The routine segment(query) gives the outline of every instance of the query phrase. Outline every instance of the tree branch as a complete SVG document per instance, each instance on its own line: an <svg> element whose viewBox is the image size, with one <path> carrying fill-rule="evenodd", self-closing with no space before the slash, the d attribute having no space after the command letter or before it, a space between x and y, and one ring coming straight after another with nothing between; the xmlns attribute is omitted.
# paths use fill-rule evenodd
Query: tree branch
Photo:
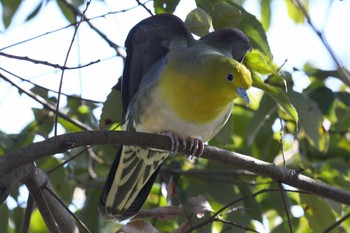
<svg viewBox="0 0 350 233"><path fill-rule="evenodd" d="M8 173L17 168L40 158L62 152L78 147L89 145L114 144L138 146L166 150L170 150L171 146L170 139L166 136L135 132L111 131L85 131L56 136L40 142L34 143L6 154L0 158L0 177ZM316 194L322 197L328 198L337 202L350 205L350 192L329 185L300 174L293 170L279 167L274 164L262 161L254 158L250 156L228 151L214 147L206 146L202 158L246 170L257 174L263 176L269 177L276 181L284 183L308 192ZM179 153L191 154L191 151L185 150L179 147Z"/></svg>
<svg viewBox="0 0 350 233"><path fill-rule="evenodd" d="M34 199L37 206L50 232L66 232L73 233L77 232L77 227L74 223L70 214L66 209L62 208L59 202L52 196L51 192L55 192L51 185L45 172L37 168L30 164L33 167L34 173L26 179L22 181L27 187L30 192L30 194Z"/></svg>

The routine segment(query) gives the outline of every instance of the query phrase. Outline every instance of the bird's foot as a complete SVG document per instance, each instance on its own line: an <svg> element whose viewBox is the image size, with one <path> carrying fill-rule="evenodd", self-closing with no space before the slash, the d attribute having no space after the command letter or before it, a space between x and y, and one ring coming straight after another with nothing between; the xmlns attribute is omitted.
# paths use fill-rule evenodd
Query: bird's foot
<svg viewBox="0 0 350 233"><path fill-rule="evenodd" d="M183 149L187 148L186 147L186 140L180 136L171 131L166 131L162 133L162 134L169 137L171 142L171 155L173 155L177 154L181 144Z"/></svg>
<svg viewBox="0 0 350 233"><path fill-rule="evenodd" d="M162 133L162 134L169 137L171 142L171 155L173 155L177 154L180 147L180 145L182 145L182 149L186 149L186 140L182 137L178 135L171 131L166 131ZM191 151L193 152L189 155L186 156L190 159L192 159L194 157L198 157L199 159L203 153L204 149L204 145L203 141L197 138L188 138L189 141L190 139L190 144L189 151Z"/></svg>
<svg viewBox="0 0 350 233"><path fill-rule="evenodd" d="M192 159L194 157L198 157L199 159L202 155L204 150L204 145L203 141L197 138L187 138L191 141L189 150L192 151L191 155L187 155L189 159Z"/></svg>

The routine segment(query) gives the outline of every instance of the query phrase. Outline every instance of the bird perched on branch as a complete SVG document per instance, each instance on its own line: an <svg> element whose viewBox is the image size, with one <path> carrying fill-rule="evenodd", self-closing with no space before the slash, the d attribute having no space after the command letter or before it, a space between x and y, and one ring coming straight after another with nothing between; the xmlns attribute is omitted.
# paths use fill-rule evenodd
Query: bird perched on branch
<svg viewBox="0 0 350 233"><path fill-rule="evenodd" d="M172 153L176 152L180 145L183 145L184 139L191 138L192 156L202 155L203 149L203 143L213 138L224 125L231 114L234 100L239 97L249 103L249 98L246 91L252 84L250 71L241 63L251 46L247 37L244 33L236 29L230 28L221 29L208 34L196 41L184 24L178 17L168 14L162 14L147 18L132 28L126 40L127 55L122 80L123 130L163 134L169 135L172 145ZM108 176L100 201L99 209L105 218L120 221L130 218L137 214L142 207L147 198L161 165L171 152L157 150L132 146L122 146L116 157Z"/></svg>

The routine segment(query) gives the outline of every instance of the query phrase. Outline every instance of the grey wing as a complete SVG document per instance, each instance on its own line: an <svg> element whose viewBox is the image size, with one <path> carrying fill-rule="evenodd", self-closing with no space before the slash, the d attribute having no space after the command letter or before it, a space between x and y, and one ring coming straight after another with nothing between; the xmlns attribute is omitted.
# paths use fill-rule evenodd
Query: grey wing
<svg viewBox="0 0 350 233"><path fill-rule="evenodd" d="M137 91L141 82L144 78L146 73L150 71L151 67L155 65L160 59L165 57L168 51L167 44L168 46L171 40L177 37L181 37L189 41L194 40L192 36L181 20L176 16L169 14L161 14L146 19L137 24L130 32L126 40L125 44L127 52L127 56L122 79L122 91L123 113L124 120L130 102Z"/></svg>
<svg viewBox="0 0 350 233"><path fill-rule="evenodd" d="M234 28L222 28L208 34L200 38L199 42L203 43L208 46L222 53L226 56L230 57L240 62L243 60L247 52L251 50L251 45L247 36L243 32L238 29Z"/></svg>

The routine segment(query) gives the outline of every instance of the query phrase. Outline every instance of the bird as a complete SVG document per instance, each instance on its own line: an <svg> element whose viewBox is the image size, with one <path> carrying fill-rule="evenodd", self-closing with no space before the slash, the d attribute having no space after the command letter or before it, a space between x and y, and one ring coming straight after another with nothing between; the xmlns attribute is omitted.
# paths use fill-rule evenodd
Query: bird
<svg viewBox="0 0 350 233"><path fill-rule="evenodd" d="M171 14L160 14L146 18L134 26L130 31L126 39L125 44L127 54L121 82L122 102L122 130L169 135L172 146L171 151L163 151L150 148L123 145L118 152L112 165L100 198L99 209L104 218L118 222L133 218L142 208L148 196L162 164L168 157L177 152L178 147L183 145L184 139L191 139L192 155L199 156L203 153L203 143L213 138L225 124L231 114L235 98L242 98L248 105L250 100L247 91L252 85L251 73L242 62L247 52L251 51L251 45L247 36L240 30L233 28L224 28L211 32L197 40L192 35L180 18Z"/></svg>

